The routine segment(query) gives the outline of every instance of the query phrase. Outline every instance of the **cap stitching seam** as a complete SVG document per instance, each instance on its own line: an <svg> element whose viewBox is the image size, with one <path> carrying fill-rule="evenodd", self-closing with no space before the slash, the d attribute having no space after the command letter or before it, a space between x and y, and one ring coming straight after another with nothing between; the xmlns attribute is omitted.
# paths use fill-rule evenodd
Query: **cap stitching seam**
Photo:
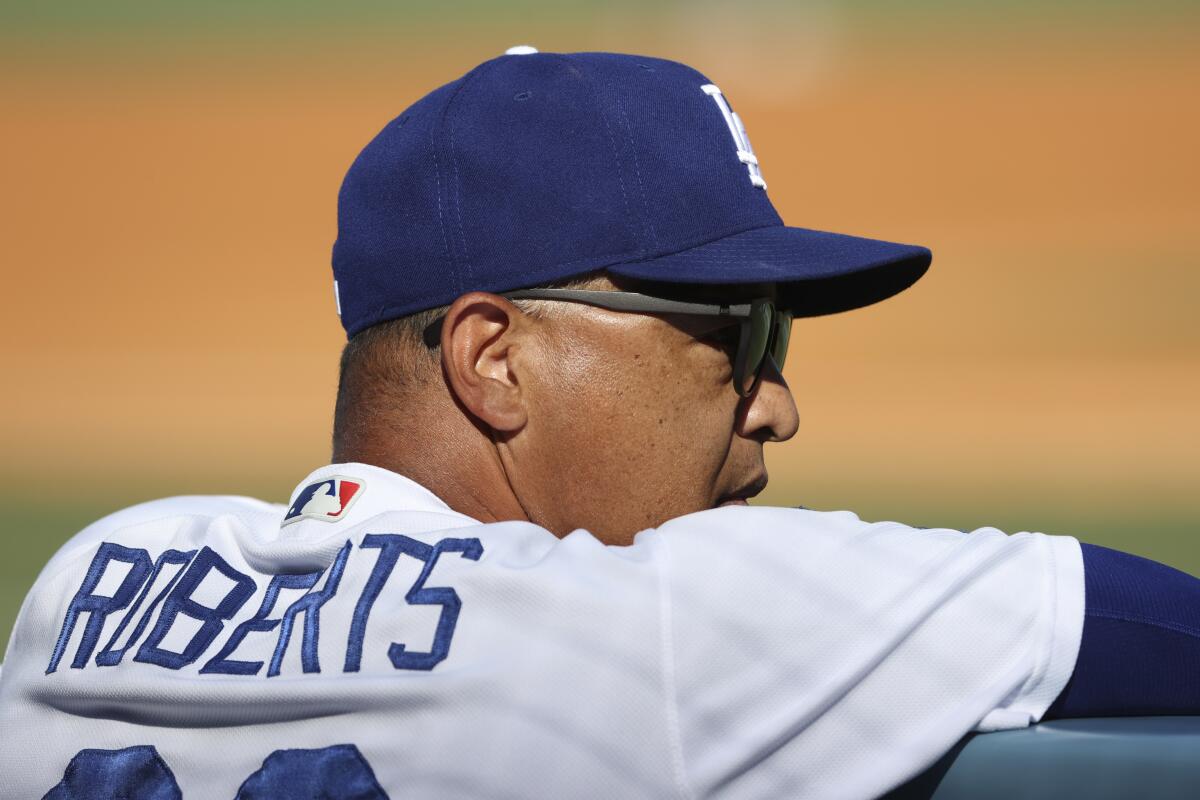
<svg viewBox="0 0 1200 800"><path fill-rule="evenodd" d="M448 101L443 114L443 124L448 127L448 134L450 154L454 172L454 195L457 223L462 249L462 267L468 279L473 281L474 275L467 249L467 243L462 216L461 183L456 151L455 146L454 129L451 118L452 107L468 84L488 66L496 62L493 60L480 65L464 76L463 81ZM460 292L465 286L460 278Z"/></svg>
<svg viewBox="0 0 1200 800"><path fill-rule="evenodd" d="M647 254L640 258L625 263L641 263L667 257L710 244L729 237L754 230L787 226L773 224L763 225L755 224L726 231L716 236L699 241L667 252Z"/></svg>
<svg viewBox="0 0 1200 800"><path fill-rule="evenodd" d="M454 259L446 233L442 204L442 189L441 170L437 154L436 135L437 125L430 125L429 142L434 164L434 170L436 185L439 228L442 238L445 256L451 272L455 272L454 267ZM441 122L444 124L444 113ZM461 291L461 281L458 282Z"/></svg>
<svg viewBox="0 0 1200 800"><path fill-rule="evenodd" d="M634 215L630 206L623 176L622 163L613 133L611 124L600 100L600 94L590 77L573 62L568 56L560 54L553 54L560 60L566 62L568 69L580 77L588 86L597 102L597 108L604 125L609 141L616 167L617 176L627 217L626 226L630 233L634 233L631 223ZM637 252L644 252L644 248L636 247Z"/></svg>
<svg viewBox="0 0 1200 800"><path fill-rule="evenodd" d="M624 123L626 134L626 139L629 145L641 200L643 213L641 218L646 232L654 249L658 247L657 236L649 210L649 206L636 149L634 145L629 119L619 98L615 98L615 105Z"/></svg>

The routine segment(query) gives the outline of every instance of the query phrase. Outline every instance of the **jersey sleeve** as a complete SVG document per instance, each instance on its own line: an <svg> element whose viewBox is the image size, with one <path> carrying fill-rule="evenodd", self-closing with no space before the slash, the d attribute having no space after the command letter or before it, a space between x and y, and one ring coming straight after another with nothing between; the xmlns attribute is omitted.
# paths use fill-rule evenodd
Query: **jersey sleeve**
<svg viewBox="0 0 1200 800"><path fill-rule="evenodd" d="M916 529L895 523L865 523L849 512L827 513L775 508L722 508L672 520L657 530L655 544L660 567L668 669L683 770L696 793L740 796L875 796L919 772L969 732L1022 727L1039 720L1070 678L1079 646L1083 615L1083 576L1079 545L1074 539L1031 533L1008 535L987 527L971 533Z"/></svg>
<svg viewBox="0 0 1200 800"><path fill-rule="evenodd" d="M1200 715L1200 579L1147 558L1085 543L1081 546L1085 577L1085 613L1079 654L1069 683L1045 715L1047 719L1059 718L1182 715Z"/></svg>

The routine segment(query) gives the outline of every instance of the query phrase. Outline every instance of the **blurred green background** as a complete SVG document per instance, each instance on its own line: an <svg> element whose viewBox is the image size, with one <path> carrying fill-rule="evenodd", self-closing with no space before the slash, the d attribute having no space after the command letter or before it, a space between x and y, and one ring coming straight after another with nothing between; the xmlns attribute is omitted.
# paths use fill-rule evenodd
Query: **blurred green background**
<svg viewBox="0 0 1200 800"><path fill-rule="evenodd" d="M686 61L702 70L730 96L749 128L776 206L790 224L927 244L936 253L932 272L913 290L875 308L797 324L787 376L803 417L799 436L767 451L773 481L762 502L855 510L865 518L1072 534L1200 572L1196 484L1200 469L1200 325L1195 317L1200 279L1200 103L1200 13L1193 2L608 2L260 2L0 4L0 216L4 221L3 356L10 388L0 396L0 432L6 457L0 473L0 637L6 638L21 599L49 554L86 522L130 503L168 494L220 492L284 500L295 482L325 460L341 333L333 309L328 261L339 179L360 147L389 119L426 92L516 43L563 51L597 49L647 53Z"/></svg>

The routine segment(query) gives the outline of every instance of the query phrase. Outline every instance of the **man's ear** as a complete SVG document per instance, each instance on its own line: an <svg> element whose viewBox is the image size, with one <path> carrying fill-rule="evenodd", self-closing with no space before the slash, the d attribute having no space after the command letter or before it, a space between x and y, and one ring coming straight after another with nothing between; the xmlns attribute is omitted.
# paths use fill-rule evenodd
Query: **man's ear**
<svg viewBox="0 0 1200 800"><path fill-rule="evenodd" d="M481 292L472 292L459 297L449 308L443 320L440 341L443 367L450 387L460 403L484 424L499 432L512 433L524 427L527 417L525 402L513 360L528 332L528 318L509 301L497 295Z"/></svg>

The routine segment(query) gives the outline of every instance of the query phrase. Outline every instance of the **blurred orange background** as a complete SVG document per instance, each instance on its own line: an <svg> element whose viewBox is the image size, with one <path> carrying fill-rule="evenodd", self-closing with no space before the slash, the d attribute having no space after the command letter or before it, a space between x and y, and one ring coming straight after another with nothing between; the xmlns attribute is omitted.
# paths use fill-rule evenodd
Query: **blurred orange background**
<svg viewBox="0 0 1200 800"><path fill-rule="evenodd" d="M797 324L787 375L803 417L800 435L768 456L773 480L763 502L842 509L924 525L1046 530L1133 550L1200 573L1196 485L1200 470L1200 323L1200 157L1200 17L1189 4L952 3L710 3L322 4L56 4L53 10L4 8L0 77L4 240L3 358L11 387L0 396L2 537L10 553L0 593L0 637L43 560L80 525L121 505L173 493L246 493L283 501L295 482L326 460L338 353L344 339L334 312L329 264L339 181L360 147L409 103L511 45L639 52L686 61L720 84L747 123L776 207L789 224L925 244L935 252L932 270L915 288L877 307Z"/></svg>

